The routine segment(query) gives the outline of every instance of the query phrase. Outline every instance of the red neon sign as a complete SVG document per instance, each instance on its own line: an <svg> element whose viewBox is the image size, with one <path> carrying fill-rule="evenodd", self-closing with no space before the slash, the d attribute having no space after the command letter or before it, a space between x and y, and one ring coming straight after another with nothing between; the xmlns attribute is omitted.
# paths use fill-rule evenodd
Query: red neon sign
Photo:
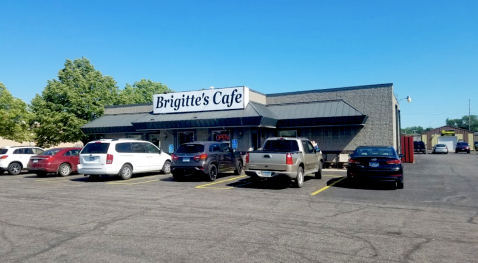
<svg viewBox="0 0 478 263"><path fill-rule="evenodd" d="M228 142L229 138L229 135L227 134L217 134L216 137L216 141L225 141L227 140Z"/></svg>

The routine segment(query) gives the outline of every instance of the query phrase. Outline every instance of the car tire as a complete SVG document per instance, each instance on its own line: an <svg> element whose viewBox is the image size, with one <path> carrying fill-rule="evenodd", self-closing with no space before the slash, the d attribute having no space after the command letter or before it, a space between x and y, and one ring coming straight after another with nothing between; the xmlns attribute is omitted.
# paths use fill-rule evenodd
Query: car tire
<svg viewBox="0 0 478 263"><path fill-rule="evenodd" d="M39 177L44 177L48 174L45 172L36 172L35 174Z"/></svg>
<svg viewBox="0 0 478 263"><path fill-rule="evenodd" d="M402 182L397 182L396 184L396 188L399 189L403 189L404 187L404 183Z"/></svg>
<svg viewBox="0 0 478 263"><path fill-rule="evenodd" d="M300 165L297 171L297 175L294 181L294 186L297 188L301 188L303 186L304 180L304 176L303 169Z"/></svg>
<svg viewBox="0 0 478 263"><path fill-rule="evenodd" d="M0 170L0 175L3 175L5 171L6 170Z"/></svg>
<svg viewBox="0 0 478 263"><path fill-rule="evenodd" d="M120 170L119 175L123 180L127 180L131 178L132 177L133 169L130 165L126 164L125 165L124 164Z"/></svg>
<svg viewBox="0 0 478 263"><path fill-rule="evenodd" d="M243 171L243 166L242 161L238 160L236 163L236 166L234 172L235 175L241 175Z"/></svg>
<svg viewBox="0 0 478 263"><path fill-rule="evenodd" d="M62 177L66 177L70 175L71 173L71 168L69 164L65 163L64 163L60 165L58 169L58 174L62 176Z"/></svg>
<svg viewBox="0 0 478 263"><path fill-rule="evenodd" d="M171 162L168 160L167 159L163 165L162 172L162 173L167 174L171 173Z"/></svg>
<svg viewBox="0 0 478 263"><path fill-rule="evenodd" d="M10 164L9 163L8 169L8 173L11 175L16 175L20 174L20 173L22 169L22 167L20 163L14 162Z"/></svg>
<svg viewBox="0 0 478 263"><path fill-rule="evenodd" d="M318 169L316 170L318 170L315 174L315 178L318 179L322 179L322 163L320 160L318 164Z"/></svg>
<svg viewBox="0 0 478 263"><path fill-rule="evenodd" d="M208 175L207 179L210 181L215 181L217 178L218 171L216 165L214 164L210 164L209 167Z"/></svg>

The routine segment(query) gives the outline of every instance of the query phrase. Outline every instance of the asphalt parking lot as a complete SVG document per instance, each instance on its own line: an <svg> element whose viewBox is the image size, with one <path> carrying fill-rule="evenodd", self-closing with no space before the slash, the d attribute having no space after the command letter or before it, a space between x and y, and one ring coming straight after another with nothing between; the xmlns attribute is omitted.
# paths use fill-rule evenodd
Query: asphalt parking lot
<svg viewBox="0 0 478 263"><path fill-rule="evenodd" d="M170 174L143 174L126 181L115 178L103 178L94 182L81 175L74 175L66 178L55 176L40 178L28 173L12 176L6 174L0 176L0 262L476 262L478 255L478 156L473 154L459 154L437 155L415 155L416 164L405 164L405 188L397 191L391 183L354 184L345 179L345 170L325 170L322 180L307 177L303 188L292 188L287 181L277 180L254 184L246 175L223 174L213 183L189 177L183 182L175 182Z"/></svg>

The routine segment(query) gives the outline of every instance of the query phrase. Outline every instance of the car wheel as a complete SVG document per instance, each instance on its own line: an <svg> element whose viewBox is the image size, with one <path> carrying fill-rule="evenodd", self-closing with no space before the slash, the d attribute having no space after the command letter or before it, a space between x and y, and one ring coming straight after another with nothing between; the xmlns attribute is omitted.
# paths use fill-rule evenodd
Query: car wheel
<svg viewBox="0 0 478 263"><path fill-rule="evenodd" d="M212 164L209 165L209 170L208 179L209 181L213 181L217 179L217 175L218 173L216 165Z"/></svg>
<svg viewBox="0 0 478 263"><path fill-rule="evenodd" d="M182 181L184 179L184 175L178 172L172 172L172 173L174 180L178 181Z"/></svg>
<svg viewBox="0 0 478 263"><path fill-rule="evenodd" d="M0 175L4 174L5 170L0 170Z"/></svg>
<svg viewBox="0 0 478 263"><path fill-rule="evenodd" d="M48 174L45 172L36 172L35 174L39 177L44 177Z"/></svg>
<svg viewBox="0 0 478 263"><path fill-rule="evenodd" d="M304 180L303 168L300 165L297 171L297 175L296 178L294 182L294 186L298 188L301 188L303 186Z"/></svg>
<svg viewBox="0 0 478 263"><path fill-rule="evenodd" d="M171 173L171 162L167 160L167 162L166 160L163 166L162 171L164 174L168 174Z"/></svg>
<svg viewBox="0 0 478 263"><path fill-rule="evenodd" d="M234 172L235 175L241 175L243 171L243 166L242 161L240 161L238 160L236 164L236 168Z"/></svg>
<svg viewBox="0 0 478 263"><path fill-rule="evenodd" d="M18 175L21 171L22 167L21 164L14 162L16 163L11 163L8 167L8 171L10 175Z"/></svg>
<svg viewBox="0 0 478 263"><path fill-rule="evenodd" d="M322 163L323 162L319 161L317 169L317 172L315 174L315 178L318 179L322 179Z"/></svg>
<svg viewBox="0 0 478 263"><path fill-rule="evenodd" d="M123 165L120 171L119 175L123 180L127 180L131 178L133 169L132 168L130 165L126 164L124 165Z"/></svg>
<svg viewBox="0 0 478 263"><path fill-rule="evenodd" d="M396 184L396 188L399 189L403 189L404 187L404 183L402 182L397 182Z"/></svg>
<svg viewBox="0 0 478 263"><path fill-rule="evenodd" d="M58 169L58 174L64 177L67 177L71 172L71 168L69 164L65 163L64 163L60 165Z"/></svg>

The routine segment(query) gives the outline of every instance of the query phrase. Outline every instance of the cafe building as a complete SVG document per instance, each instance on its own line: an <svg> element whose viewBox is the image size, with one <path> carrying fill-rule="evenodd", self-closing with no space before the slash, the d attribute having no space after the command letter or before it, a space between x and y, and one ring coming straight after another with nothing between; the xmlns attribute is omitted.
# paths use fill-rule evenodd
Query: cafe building
<svg viewBox="0 0 478 263"><path fill-rule="evenodd" d="M258 149L268 137L274 136L287 137L305 137L316 142L321 150L326 153L349 153L361 145L390 145L400 151L400 114L398 101L393 92L393 84L383 84L326 89L309 90L270 94L265 94L245 87L217 88L202 90L154 95L151 103L131 105L107 106L103 116L83 126L82 130L92 139L105 138L135 138L151 141L160 147L163 151L171 153L181 144L193 141L218 141L227 142L238 151L244 152Z"/></svg>

